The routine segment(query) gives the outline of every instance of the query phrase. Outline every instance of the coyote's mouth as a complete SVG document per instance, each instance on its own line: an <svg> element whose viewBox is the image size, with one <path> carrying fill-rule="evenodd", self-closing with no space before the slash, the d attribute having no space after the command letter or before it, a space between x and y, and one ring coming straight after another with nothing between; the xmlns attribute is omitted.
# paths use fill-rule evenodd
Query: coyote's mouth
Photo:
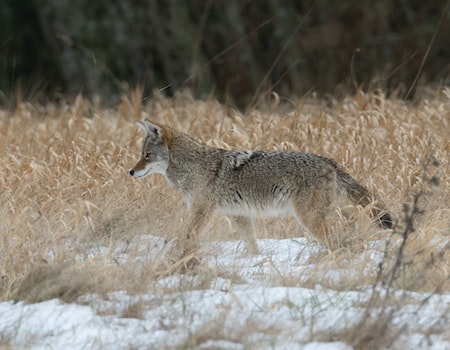
<svg viewBox="0 0 450 350"><path fill-rule="evenodd" d="M151 169L149 169L143 174L138 174L136 171L132 170L131 169L130 174L134 177L138 178L142 178L148 175L149 174Z"/></svg>
<svg viewBox="0 0 450 350"><path fill-rule="evenodd" d="M148 169L145 173L141 175L135 174L135 177L140 178L142 178L148 175L149 174L151 169Z"/></svg>

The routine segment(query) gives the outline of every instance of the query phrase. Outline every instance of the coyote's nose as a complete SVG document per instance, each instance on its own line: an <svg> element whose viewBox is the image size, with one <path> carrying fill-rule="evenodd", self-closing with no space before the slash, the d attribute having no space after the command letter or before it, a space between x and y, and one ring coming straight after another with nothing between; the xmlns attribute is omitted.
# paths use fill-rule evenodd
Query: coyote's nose
<svg viewBox="0 0 450 350"><path fill-rule="evenodd" d="M133 169L129 171L130 175L133 176L135 172Z"/></svg>

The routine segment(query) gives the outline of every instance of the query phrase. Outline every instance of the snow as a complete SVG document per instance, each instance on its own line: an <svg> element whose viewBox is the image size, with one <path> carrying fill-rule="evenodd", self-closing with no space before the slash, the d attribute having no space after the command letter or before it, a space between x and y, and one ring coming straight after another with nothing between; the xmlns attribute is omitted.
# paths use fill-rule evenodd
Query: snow
<svg viewBox="0 0 450 350"><path fill-rule="evenodd" d="M353 348L341 334L353 329L366 313L366 307L374 290L370 285L351 290L336 290L317 285L312 288L297 287L313 268L309 258L322 248L303 239L265 240L258 241L262 253L253 256L243 253L242 241L211 242L204 251L203 263L207 268L225 270L237 276L238 284L225 277L214 277L207 287L197 287L199 276L186 274L169 276L158 281L159 290L152 294L130 295L123 291L110 292L107 297L94 294L82 296L76 304L64 303L56 299L34 304L10 301L0 302L0 346L7 343L10 348L43 349L225 349L261 349L348 350ZM392 348L450 349L450 333L447 326L450 307L450 294L435 295L397 290L394 294L401 307L387 309L392 317L391 324L399 334L393 340ZM142 253L137 257L141 263L162 256L170 247L159 237L141 236L138 243ZM354 272L349 264L349 269L327 270L328 277L337 281ZM376 251L369 251L359 259L372 261L375 269L381 257ZM128 257L123 247L118 247L114 261L126 261ZM127 318L125 310L133 305L139 305L139 313ZM107 252L97 247L86 255L93 257ZM369 312L376 316L384 310L375 308ZM294 279L297 283L288 283Z"/></svg>

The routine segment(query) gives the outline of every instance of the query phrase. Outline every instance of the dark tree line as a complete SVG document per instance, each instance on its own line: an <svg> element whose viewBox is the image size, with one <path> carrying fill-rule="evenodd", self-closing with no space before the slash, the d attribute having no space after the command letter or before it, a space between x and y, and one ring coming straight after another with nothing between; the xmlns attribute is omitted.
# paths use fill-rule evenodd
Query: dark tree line
<svg viewBox="0 0 450 350"><path fill-rule="evenodd" d="M403 86L406 90L418 83L448 84L450 72L450 7L447 0L366 0L356 1L310 0L306 1L278 0L241 1L197 0L184 1L178 0L1 0L0 5L0 93L4 100L21 89L25 94L39 91L51 96L75 94L81 92L87 96L97 94L110 98L135 85L142 85L147 95L155 89L162 89L169 94L186 87L192 89L197 96L203 97L211 93L222 99L229 98L242 106L256 96L272 90L285 95L302 95L309 91L332 92L339 86L347 88L373 85L389 91Z"/></svg>

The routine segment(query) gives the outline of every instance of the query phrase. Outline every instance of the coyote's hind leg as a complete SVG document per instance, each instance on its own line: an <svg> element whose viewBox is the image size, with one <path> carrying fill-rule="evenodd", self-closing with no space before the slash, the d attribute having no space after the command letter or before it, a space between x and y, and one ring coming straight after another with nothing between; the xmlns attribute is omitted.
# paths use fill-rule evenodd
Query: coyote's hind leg
<svg viewBox="0 0 450 350"><path fill-rule="evenodd" d="M314 188L311 188L308 196L306 196L306 200L295 199L292 204L298 221L317 239L322 242L329 244L331 232L330 220L332 220L332 216L334 213L334 205L336 204L337 190L337 185L335 176L325 176L317 181L319 181ZM298 196L298 198L302 198L302 196Z"/></svg>
<svg viewBox="0 0 450 350"><path fill-rule="evenodd" d="M306 209L304 205L295 205L295 216L299 224L311 235L316 239L321 242L327 242L330 235L331 229L328 220L326 211L315 208L310 208Z"/></svg>

